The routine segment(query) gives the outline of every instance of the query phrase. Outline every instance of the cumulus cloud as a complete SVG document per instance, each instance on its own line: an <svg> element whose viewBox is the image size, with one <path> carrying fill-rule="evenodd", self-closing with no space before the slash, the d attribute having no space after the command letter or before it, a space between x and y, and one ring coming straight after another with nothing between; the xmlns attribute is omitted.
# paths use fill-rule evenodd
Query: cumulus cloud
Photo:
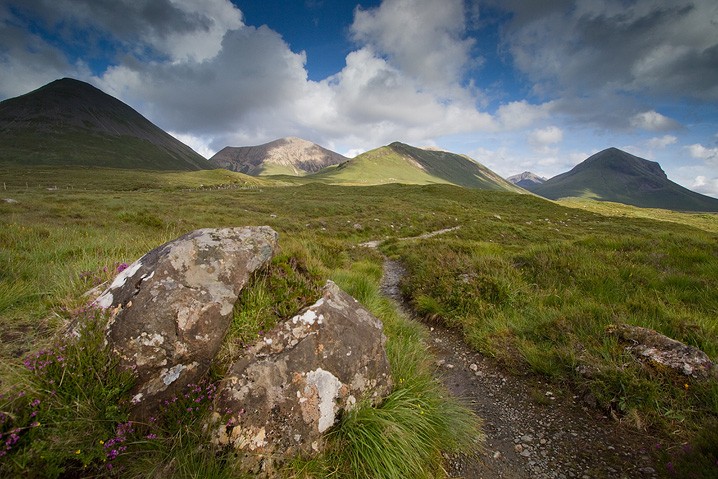
<svg viewBox="0 0 718 479"><path fill-rule="evenodd" d="M174 52L171 60L150 62L128 61L109 69L96 79L99 86L133 104L139 105L161 126L182 135L191 132L197 140L193 145L197 150L212 151L227 145L255 144L288 135L300 136L339 149L368 149L397 140L424 143L439 136L471 131L488 131L503 127L489 114L477 110L475 93L457 84L467 60L471 42L461 37L464 27L462 1L423 0L410 8L401 0L386 0L381 7L370 10L356 9L352 33L359 47L347 55L345 68L321 82L308 81L305 52L295 53L279 34L268 28L236 24L224 33L219 51L212 57L201 60ZM534 107L522 101L523 111L528 112ZM396 25L402 25L402 35L395 35ZM411 41L406 40L406 30L416 37ZM421 41L421 51L417 50L416 43Z"/></svg>
<svg viewBox="0 0 718 479"><path fill-rule="evenodd" d="M502 105L497 109L496 116L498 123L502 129L511 130L517 130L529 127L538 121L547 117L553 108L553 102L548 102L538 105L529 103L524 100L511 102Z"/></svg>
<svg viewBox="0 0 718 479"><path fill-rule="evenodd" d="M691 189L700 193L715 197L718 197L718 177L711 178L701 175L695 178L691 186Z"/></svg>
<svg viewBox="0 0 718 479"><path fill-rule="evenodd" d="M718 166L718 147L714 148L709 148L704 146L700 144L693 144L686 147L690 154L694 158L699 159L711 164Z"/></svg>
<svg viewBox="0 0 718 479"><path fill-rule="evenodd" d="M543 146L559 143L563 140L563 131L559 128L555 126L549 126L541 129L536 129L531 132L529 136L529 141L534 144Z"/></svg>
<svg viewBox="0 0 718 479"><path fill-rule="evenodd" d="M649 148L658 149L666 148L668 146L677 143L678 139L676 136L670 135L665 135L661 137L656 137L652 138L647 141L647 145Z"/></svg>
<svg viewBox="0 0 718 479"><path fill-rule="evenodd" d="M351 33L355 41L362 45L370 47L380 55L385 57L399 69L425 85L443 88L453 86L460 83L466 69L470 66L472 48L475 40L465 37L466 29L463 0L384 0L379 7L366 10L357 7Z"/></svg>
<svg viewBox="0 0 718 479"><path fill-rule="evenodd" d="M638 113L630 118L630 126L650 131L664 131L676 129L680 125L675 121L653 110Z"/></svg>

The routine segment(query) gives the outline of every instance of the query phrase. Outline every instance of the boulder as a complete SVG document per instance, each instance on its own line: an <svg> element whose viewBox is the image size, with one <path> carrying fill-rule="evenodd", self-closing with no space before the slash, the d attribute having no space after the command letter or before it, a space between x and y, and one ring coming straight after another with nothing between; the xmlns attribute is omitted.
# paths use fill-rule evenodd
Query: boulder
<svg viewBox="0 0 718 479"><path fill-rule="evenodd" d="M232 319L233 308L240 292L252 273L266 264L272 257L277 244L277 233L268 226L239 228L201 229L187 234L151 251L122 271L106 291L95 300L95 306L113 310L105 332L111 349L120 359L121 365L135 370L138 378L133 394L134 414L137 419L155 410L162 402L177 394L188 384L196 382L206 373L221 344Z"/></svg>
<svg viewBox="0 0 718 479"><path fill-rule="evenodd" d="M609 328L609 332L615 334L621 339L630 343L626 349L632 353L648 360L654 364L669 368L683 375L700 379L713 378L718 378L718 368L703 351L670 338L651 329L629 325L618 325Z"/></svg>
<svg viewBox="0 0 718 479"><path fill-rule="evenodd" d="M249 348L248 352L233 365L218 390L212 426L214 442L221 445L230 445L243 455L243 464L249 472L270 477L279 464L299 453L310 454L323 448L322 437L337 421L343 410L351 410L359 401L366 400L376 404L392 390L392 382L386 353L382 322L330 280L324 289L322 298L303 312L283 322Z"/></svg>

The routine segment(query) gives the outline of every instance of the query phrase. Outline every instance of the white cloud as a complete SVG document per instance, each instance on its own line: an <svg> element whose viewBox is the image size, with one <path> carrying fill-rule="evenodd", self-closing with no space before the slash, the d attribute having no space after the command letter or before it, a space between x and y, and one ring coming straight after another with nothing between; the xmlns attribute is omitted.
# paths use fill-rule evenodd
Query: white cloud
<svg viewBox="0 0 718 479"><path fill-rule="evenodd" d="M209 147L210 140L189 134L182 134L170 131L168 131L169 134L190 147L195 151L207 159L210 158L218 151Z"/></svg>
<svg viewBox="0 0 718 479"><path fill-rule="evenodd" d="M655 137L648 140L646 144L649 148L656 149L662 149L677 142L677 137L672 135L665 135L661 137Z"/></svg>
<svg viewBox="0 0 718 479"><path fill-rule="evenodd" d="M710 178L701 175L696 177L693 182L690 189L691 189L700 193L715 197L718 197L718 177Z"/></svg>
<svg viewBox="0 0 718 479"><path fill-rule="evenodd" d="M663 131L675 129L679 126L677 122L653 110L651 110L635 114L630 120L630 125L634 127L650 131Z"/></svg>
<svg viewBox="0 0 718 479"><path fill-rule="evenodd" d="M700 144L693 144L686 147L693 158L700 159L710 164L718 165L718 147L714 148L707 148Z"/></svg>
<svg viewBox="0 0 718 479"><path fill-rule="evenodd" d="M539 146L545 146L560 143L563 139L563 131L559 128L555 126L550 126L540 129L535 129L530 133L529 138L530 143Z"/></svg>
<svg viewBox="0 0 718 479"><path fill-rule="evenodd" d="M390 63L423 85L444 89L448 88L455 89L462 79L463 74L470 65L471 51L474 41L465 37L464 0L384 0L379 7L365 10L359 6L355 11L355 18L351 28L352 37L362 45L369 46L380 55L386 57Z"/></svg>
<svg viewBox="0 0 718 479"><path fill-rule="evenodd" d="M549 102L538 105L531 104L524 100L507 103L500 106L496 113L497 120L502 129L511 130L516 130L529 127L538 121L547 117L553 108L553 104Z"/></svg>

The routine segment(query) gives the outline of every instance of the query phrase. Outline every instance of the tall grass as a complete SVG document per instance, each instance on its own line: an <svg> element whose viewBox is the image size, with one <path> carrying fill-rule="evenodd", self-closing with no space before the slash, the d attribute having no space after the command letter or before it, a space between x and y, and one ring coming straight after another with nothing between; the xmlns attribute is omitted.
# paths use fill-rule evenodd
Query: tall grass
<svg viewBox="0 0 718 479"><path fill-rule="evenodd" d="M608 332L610 324L625 323L652 328L673 338L699 348L715 359L718 345L718 274L718 254L715 237L686 230L667 233L651 224L645 229L633 223L624 233L617 225L605 231L578 233L574 239L532 244L521 250L509 247L484 255L474 253L483 249L484 237L476 237L470 232L459 232L460 239L448 241L432 240L406 247L399 242L389 247L389 251L400 255L409 267L410 275L403 287L419 312L462 329L469 342L485 353L495 356L507 366L520 371L531 371L561 381L569 380L580 390L591 392L605 409L610 409L641 427L651 425L668 430L700 428L707 415L716 417L713 381L704 382L681 377L667 370L654 369L629 355Z"/></svg>
<svg viewBox="0 0 718 479"><path fill-rule="evenodd" d="M649 327L706 351L714 359L718 359L718 257L715 216L652 212L627 208L612 214L606 206L567 208L527 195L473 191L443 185L352 188L321 185L274 188L265 180L249 189L235 182L243 179L201 172L183 174L82 170L0 168L7 189L4 194L18 203L0 203L0 350L3 390L15 385L34 392L22 369L7 367L29 351L49 346L71 311L86 302L82 293L111 276L116 264L133 261L152 248L195 228L267 224L280 232L282 252L243 293L223 359L227 361L283 317L312 302L327 276L348 290L384 321L392 370L396 379L427 378L432 368L421 344L422 329L401 319L376 292L381 269L380 255L355 246L362 241L385 239L384 252L403 261L410 271L403 290L423 314L461 329L470 344L514 370L542 374L581 393L590 393L623 420L657 426L686 438L716 417L718 390L714 383L688 380L637 362L607 330L608 325L622 322ZM149 469L159 475L201 441L192 431L172 432L162 425L157 443L140 436L119 460L159 466ZM339 454L332 460L299 461L289 474L322 477L327 474L351 476L351 457ZM203 449L186 466L209 460L232 476L232 458ZM75 473L85 465L73 452L93 450L83 443L57 461ZM348 431L365 420L384 422L386 412L357 411L357 418L346 417ZM440 237L406 242L399 238L458 225L462 228ZM413 419L411 405L403 409L396 403L396 416ZM120 411L108 424L113 435L122 420ZM350 449L337 430L338 449ZM4 402L3 412L25 404ZM206 189L228 183L236 189ZM88 472L98 465L88 456ZM439 467L430 460L425 471ZM223 362L211 370L220 375ZM136 434L152 434L136 426ZM112 439L103 432L96 440ZM56 183L60 190L48 191Z"/></svg>

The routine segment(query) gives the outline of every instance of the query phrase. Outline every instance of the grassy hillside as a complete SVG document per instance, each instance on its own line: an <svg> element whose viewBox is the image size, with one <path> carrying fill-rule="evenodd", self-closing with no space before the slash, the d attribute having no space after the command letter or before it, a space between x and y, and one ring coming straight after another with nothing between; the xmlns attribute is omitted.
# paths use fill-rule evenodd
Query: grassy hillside
<svg viewBox="0 0 718 479"><path fill-rule="evenodd" d="M0 102L0 164L39 165L73 165L164 170L196 170L212 168L206 159L152 123L129 106L86 83L64 77L27 94Z"/></svg>
<svg viewBox="0 0 718 479"><path fill-rule="evenodd" d="M636 361L608 331L610 324L627 323L649 327L704 350L714 360L718 360L718 217L625 208L602 215L579 203L570 208L529 195L461 188L449 185L388 185L358 188L318 184L282 187L249 187L248 178L228 172L209 180L216 172L173 174L126 172L104 176L104 170L3 169L3 197L17 202L0 202L0 298L1 410L7 410L10 385L21 383L21 359L42 346L52 346L54 333L85 303L81 293L114 275L116 264L133 261L151 248L191 230L210 226L270 225L279 232L282 252L242 298L243 307L224 352L229 355L281 318L312 302L314 292L326 277L332 277L384 319L393 349L393 365L405 378L430 372L430 356L423 350L403 350L422 336L415 325L400 322L377 294L382 258L375 252L356 246L363 241L385 239L382 250L405 263L410 271L402 287L415 308L425 317L460 329L473 347L495 358L516 374L537 374L569 395L592 395L601 409L636 427L653 427L665 433L668 445L710 433L718 422L718 382L687 379ZM97 442L111 439L123 411L103 409L103 422L88 422L89 414L73 419L72 428L56 421L79 409L72 396L69 402L39 410L47 426L22 436L23 458L39 463L36 454L53 454L73 472L104 465L105 450ZM166 423L161 432L144 430L114 464L159 473L165 467L189 466L227 478L228 457L196 448L199 418L184 414L180 431ZM360 477L346 470L353 457L295 463L309 477ZM107 386L79 403L85 407L122 403L126 378L107 377ZM346 438L363 427L355 416L337 441L339 450L349 450ZM447 235L412 241L396 240L454 226L461 227ZM218 184L241 184L247 188L197 189L211 180ZM163 438L159 443L145 440L149 432ZM398 477L381 473L362 477ZM447 407L434 401L434 411ZM405 471L401 477L418 477Z"/></svg>
<svg viewBox="0 0 718 479"><path fill-rule="evenodd" d="M529 188L532 192L547 198L554 199L574 197L614 202L649 208L659 208L683 211L709 211L718 212L718 199L705 196L689 190L669 180L658 164L635 156L615 148L610 148L592 156L568 172L555 177L542 184Z"/></svg>
<svg viewBox="0 0 718 479"><path fill-rule="evenodd" d="M334 184L359 185L374 185L394 183L413 184L451 184L471 188L501 191L525 192L497 175L487 168L464 156L442 151L422 149L396 142L390 145L372 150L336 167L328 168L310 178Z"/></svg>
<svg viewBox="0 0 718 479"><path fill-rule="evenodd" d="M154 190L227 188L252 187L280 184L276 181L261 179L223 169L186 172L151 170L143 170L71 166L41 166L27 167L8 165L0 165L0 179L6 191L31 191L40 189L63 190L126 191L150 189Z"/></svg>

